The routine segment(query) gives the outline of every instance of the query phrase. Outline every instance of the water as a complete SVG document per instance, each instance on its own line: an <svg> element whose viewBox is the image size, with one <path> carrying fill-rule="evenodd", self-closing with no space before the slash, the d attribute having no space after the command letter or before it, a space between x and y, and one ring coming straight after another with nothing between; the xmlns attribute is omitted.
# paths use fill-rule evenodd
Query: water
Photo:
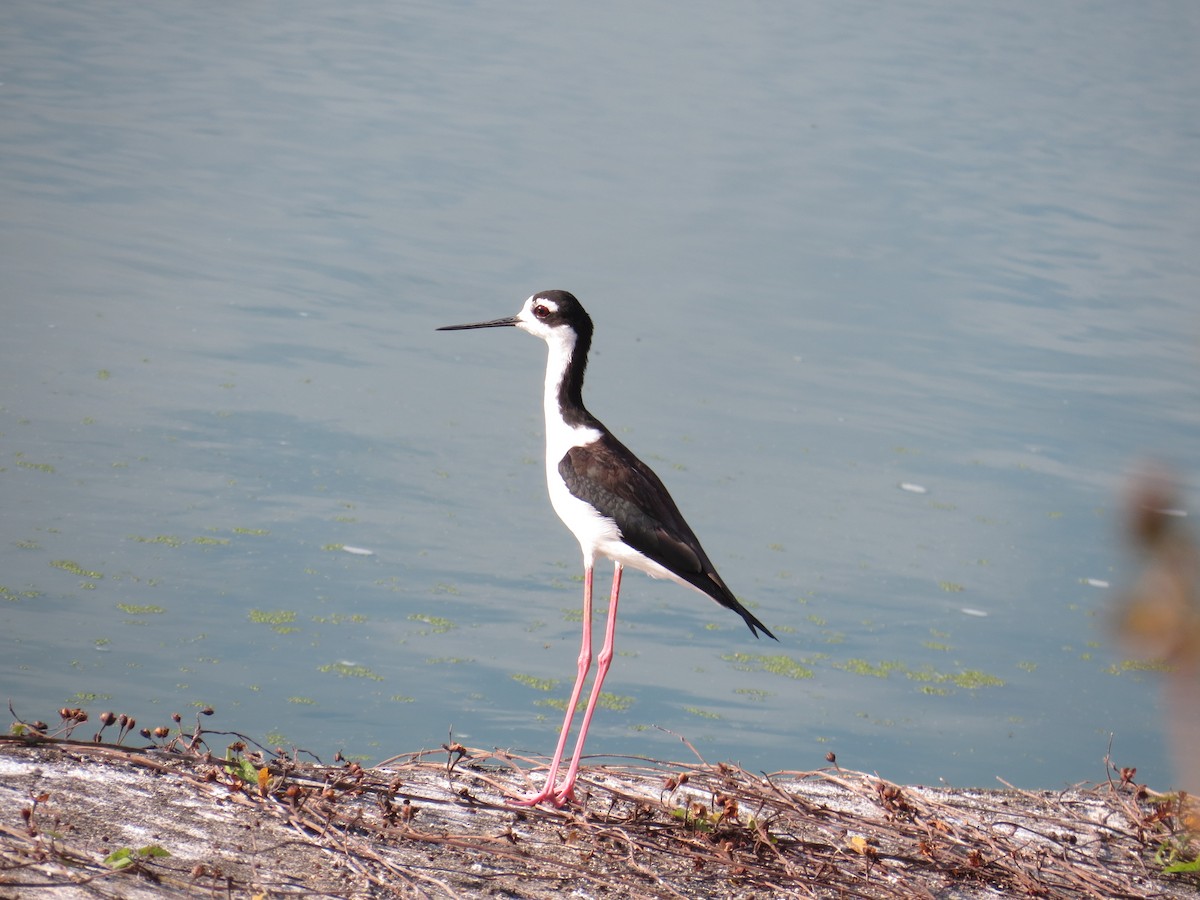
<svg viewBox="0 0 1200 900"><path fill-rule="evenodd" d="M218 725L270 741L378 759L447 740L549 752L574 671L581 586L577 546L551 513L542 484L540 398L544 347L519 332L435 334L435 326L512 314L534 289L572 289L598 322L587 392L590 407L662 475L726 579L782 641L756 642L738 619L698 596L632 573L626 580L617 658L589 751L683 757L682 735L706 756L765 770L821 766L825 756L899 780L1048 787L1102 776L1105 750L1158 786L1170 783L1157 675L1127 669L1108 629L1110 610L1135 565L1121 545L1120 491L1130 467L1150 455L1178 466L1196 491L1200 99L1194 62L1200 17L1191 5L968 8L933 1L896 7L818 2L777 6L597 9L287 4L234 8L15 3L0 34L0 176L5 325L0 332L0 480L4 509L0 687L22 716L49 718L62 704L129 712L146 725L212 703Z"/></svg>

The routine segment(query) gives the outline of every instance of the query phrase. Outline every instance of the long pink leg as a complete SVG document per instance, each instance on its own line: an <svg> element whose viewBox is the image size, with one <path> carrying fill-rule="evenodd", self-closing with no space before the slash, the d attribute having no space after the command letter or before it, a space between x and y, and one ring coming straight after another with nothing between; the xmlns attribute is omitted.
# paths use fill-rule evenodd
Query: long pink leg
<svg viewBox="0 0 1200 900"><path fill-rule="evenodd" d="M602 685L612 661L614 654L615 632L620 585L623 567L618 561L615 566L606 627L605 642L597 658L597 673L588 702L569 768L562 785L555 798L556 805L561 805L573 799L573 789L576 780L589 727L601 690Z"/></svg>
<svg viewBox="0 0 1200 900"><path fill-rule="evenodd" d="M555 783L575 711L581 695L583 685L592 662L592 602L593 564L587 563L585 569L582 640L577 666L577 678L570 697L556 750L551 762L545 783L541 791L535 795L509 802L519 806L534 806L546 800L553 800L557 806L563 804L555 798Z"/></svg>

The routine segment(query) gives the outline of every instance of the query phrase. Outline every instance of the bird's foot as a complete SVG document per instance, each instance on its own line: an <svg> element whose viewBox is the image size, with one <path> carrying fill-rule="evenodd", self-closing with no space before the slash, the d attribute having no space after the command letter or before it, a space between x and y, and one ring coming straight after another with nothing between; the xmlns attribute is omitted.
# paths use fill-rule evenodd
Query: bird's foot
<svg viewBox="0 0 1200 900"><path fill-rule="evenodd" d="M556 807L560 807L570 804L575 804L576 802L573 791L573 787L568 787L564 790L562 790L557 793L554 800Z"/></svg>
<svg viewBox="0 0 1200 900"><path fill-rule="evenodd" d="M508 805L520 807L533 807L545 802L550 802L556 807L561 807L563 804L559 797L552 788L546 788L534 795L506 799Z"/></svg>
<svg viewBox="0 0 1200 900"><path fill-rule="evenodd" d="M533 807L545 802L550 802L555 808L561 808L567 804L575 802L573 790L573 785L565 785L561 790L556 790L553 784L548 782L541 791L533 795L516 798L509 798L506 802L510 805L522 807Z"/></svg>

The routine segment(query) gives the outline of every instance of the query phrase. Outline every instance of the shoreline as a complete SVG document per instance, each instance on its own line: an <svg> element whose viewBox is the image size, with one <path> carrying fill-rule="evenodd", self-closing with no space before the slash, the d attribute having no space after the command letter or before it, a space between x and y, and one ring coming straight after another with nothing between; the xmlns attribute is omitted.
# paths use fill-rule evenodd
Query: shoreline
<svg viewBox="0 0 1200 900"><path fill-rule="evenodd" d="M197 727L194 733L140 748L35 734L0 736L0 897L108 898L205 897L505 897L541 900L565 895L680 898L853 897L993 898L1001 893L1049 898L1197 897L1197 876L1163 874L1165 851L1189 849L1175 797L1155 794L1127 779L1054 791L931 788L893 784L873 775L832 766L817 771L752 774L734 765L627 759L582 766L575 806L525 809L506 805L505 798L526 793L545 771L545 760L452 745L393 758L369 769L351 761L329 766L250 748L243 739Z"/></svg>

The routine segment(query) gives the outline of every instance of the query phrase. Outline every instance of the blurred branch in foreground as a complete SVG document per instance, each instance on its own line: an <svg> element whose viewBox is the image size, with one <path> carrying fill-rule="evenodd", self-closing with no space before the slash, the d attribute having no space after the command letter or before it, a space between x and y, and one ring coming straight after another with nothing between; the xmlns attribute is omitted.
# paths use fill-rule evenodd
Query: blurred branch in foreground
<svg viewBox="0 0 1200 900"><path fill-rule="evenodd" d="M1181 788L1189 793L1189 824L1192 831L1200 831L1200 636L1200 550L1188 524L1175 481L1163 470L1150 470L1134 478L1127 511L1130 542L1142 559L1142 567L1120 610L1117 625L1121 636L1136 654L1164 664L1167 726Z"/></svg>

